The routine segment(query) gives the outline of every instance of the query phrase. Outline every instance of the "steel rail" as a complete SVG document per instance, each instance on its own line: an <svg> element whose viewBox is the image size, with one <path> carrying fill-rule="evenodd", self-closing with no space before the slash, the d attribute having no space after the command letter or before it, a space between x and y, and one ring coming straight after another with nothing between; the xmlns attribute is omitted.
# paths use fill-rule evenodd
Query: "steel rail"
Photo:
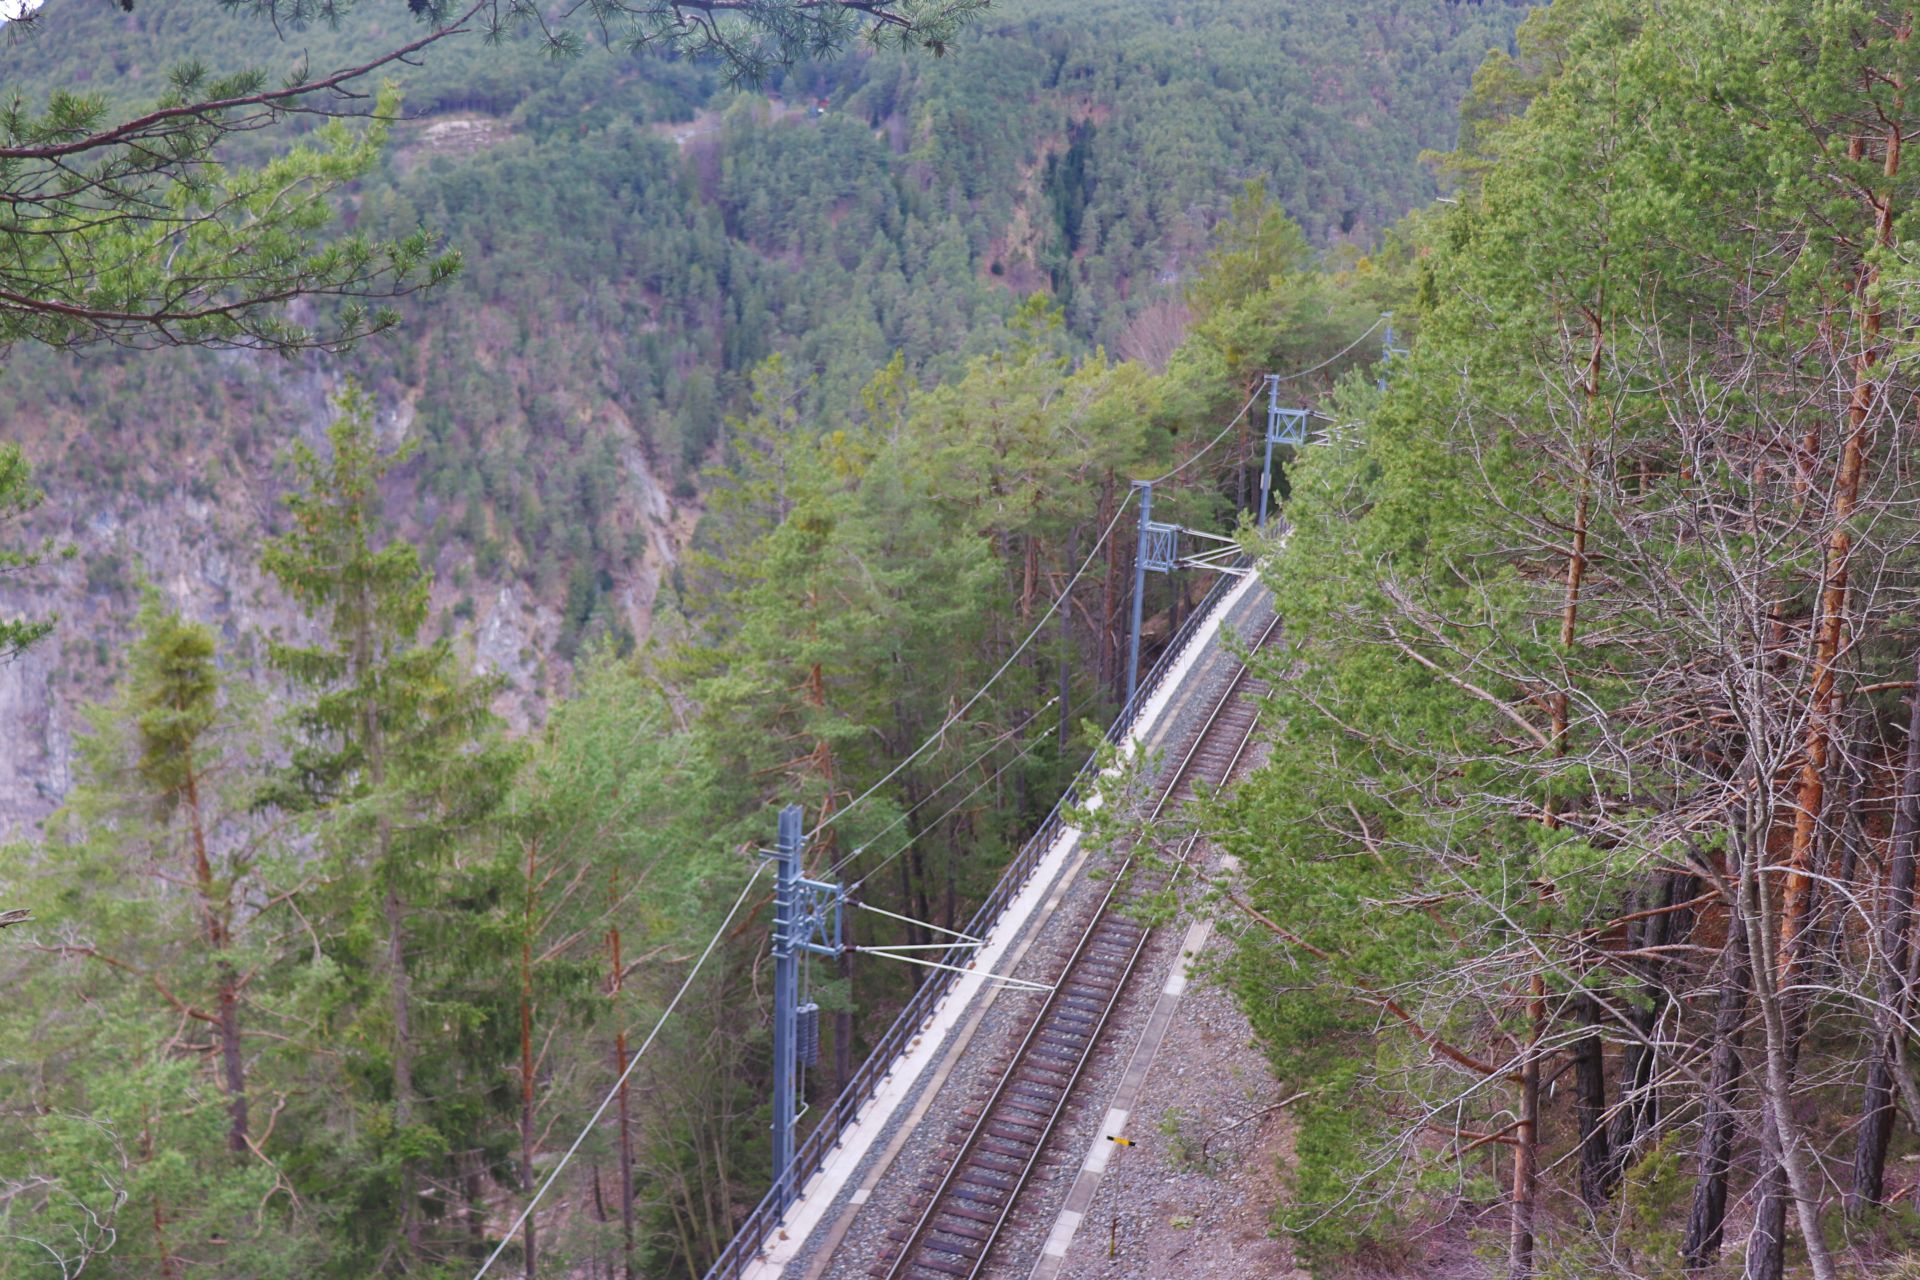
<svg viewBox="0 0 1920 1280"><path fill-rule="evenodd" d="M1142 926L1131 940L1112 987L1077 1052L1056 1097L1034 1129L1039 1136L1020 1142L1031 1147L1015 1173L984 1170L978 1165L980 1140L993 1124L1007 1122L998 1112L1023 1072L1034 1068L1029 1056L1065 1001L1075 997L1071 979L1114 918L1112 911L1135 859L1131 848L1060 971L1061 976L1031 1020L1021 1040L936 1186L884 1272L875 1267L872 1275L898 1280L912 1272L956 1280L972 1280L979 1275L1072 1097L1154 931ZM1229 708L1237 708L1252 669L1243 661L1209 712L1157 796L1145 822L1154 823L1194 775L1202 751ZM942 1228L936 1220L957 1208L948 1199L963 1175L1010 1180L1012 1184L989 1217L966 1209L967 1229L979 1228L977 1235L960 1236L957 1219ZM1226 783L1240 763L1258 720L1257 712L1249 717L1214 783ZM956 1241L955 1246L932 1242L934 1251L962 1261L951 1263L918 1256L936 1232ZM1176 878L1199 837L1197 832L1188 834L1174 862ZM1280 623L1271 617L1252 648L1263 649Z"/></svg>
<svg viewBox="0 0 1920 1280"><path fill-rule="evenodd" d="M821 1120L797 1147L787 1186L803 1186L820 1168L932 1016L958 976L955 972L931 971L932 976L921 983L834 1101L820 1109ZM1037 829L1024 841L963 928L970 935L983 936L996 925L1007 906L1024 886L1066 824L1066 816L1094 775L1100 755L1091 754ZM1112 744L1124 740L1138 716L1180 661L1214 612L1240 579L1223 574L1181 625L1142 679L1134 700L1124 705L1111 721L1104 738ZM736 1280L759 1258L787 1211L787 1202L777 1189L769 1191L738 1226L729 1242L705 1273L704 1280ZM961 965L968 959L967 951L957 948L946 955L950 964Z"/></svg>

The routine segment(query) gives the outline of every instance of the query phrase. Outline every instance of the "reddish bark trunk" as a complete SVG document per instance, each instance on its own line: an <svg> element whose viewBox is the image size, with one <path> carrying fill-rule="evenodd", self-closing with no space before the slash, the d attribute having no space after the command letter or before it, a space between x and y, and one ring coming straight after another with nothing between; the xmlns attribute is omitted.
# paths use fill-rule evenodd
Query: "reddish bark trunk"
<svg viewBox="0 0 1920 1280"><path fill-rule="evenodd" d="M1546 1021L1545 983L1542 975L1534 974L1530 983L1526 1056L1521 1069L1521 1096L1519 1120L1515 1131L1512 1203L1508 1274L1515 1280L1535 1275L1534 1257L1538 1170L1538 1130L1541 1075L1538 1047Z"/></svg>
<svg viewBox="0 0 1920 1280"><path fill-rule="evenodd" d="M1860 294L1865 306L1848 410L1848 432L1835 482L1834 504L1824 561L1813 667L1807 691L1808 728L1797 790L1795 823L1781 908L1780 947L1776 962L1783 981L1789 981L1799 957L1812 884L1815 829L1822 809L1835 712L1836 664L1844 643L1852 539L1849 525L1866 467L1870 418L1875 394L1882 312L1872 293L1878 270L1869 263L1862 266ZM1897 121L1886 131L1883 173L1890 183L1887 194L1875 201L1874 242L1883 248L1891 244L1893 215L1891 184L1900 169L1902 137Z"/></svg>
<svg viewBox="0 0 1920 1280"><path fill-rule="evenodd" d="M195 874L207 946L216 955L217 989L217 1033L230 1118L228 1144L232 1152L243 1153L249 1149L249 1120L239 1014L239 978L225 954L230 944L228 899L215 882L206 836L195 765L190 753L186 761L184 795L195 861Z"/></svg>
<svg viewBox="0 0 1920 1280"><path fill-rule="evenodd" d="M618 1002L623 985L622 935L617 922L620 902L620 881L617 867L611 872L609 896L611 923L608 932L609 964L609 999L613 1002L616 1027L614 1046L614 1068L617 1085L618 1160L620 1179L623 1275L625 1280L633 1280L635 1223L634 1200L634 1166L628 1081L626 1077L628 1063L627 1038Z"/></svg>
<svg viewBox="0 0 1920 1280"><path fill-rule="evenodd" d="M1892 1037L1903 1034L1898 1025L1911 1003L1912 929L1916 875L1916 845L1920 843L1920 685L1910 696L1908 740L1890 853L1888 882L1880 920L1880 946L1886 967L1881 999L1891 1012L1877 1039L1862 1102L1862 1119L1854 1157L1853 1178L1845 1203L1848 1215L1857 1221L1884 1198L1884 1171L1896 1117L1895 1086L1898 1047Z"/></svg>

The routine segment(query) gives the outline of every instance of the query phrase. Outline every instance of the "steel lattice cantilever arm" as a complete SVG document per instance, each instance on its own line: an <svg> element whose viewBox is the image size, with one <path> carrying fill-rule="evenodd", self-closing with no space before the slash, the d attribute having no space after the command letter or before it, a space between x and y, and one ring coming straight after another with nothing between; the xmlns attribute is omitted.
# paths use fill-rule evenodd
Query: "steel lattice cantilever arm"
<svg viewBox="0 0 1920 1280"><path fill-rule="evenodd" d="M844 891L839 884L796 877L792 882L792 898L790 908L779 925L774 945L776 955L802 951L825 956L838 956L842 950L841 912L844 901Z"/></svg>
<svg viewBox="0 0 1920 1280"><path fill-rule="evenodd" d="M1293 408L1270 405L1269 412L1267 438L1269 443L1296 445L1307 443L1308 438L1308 411L1303 408Z"/></svg>
<svg viewBox="0 0 1920 1280"><path fill-rule="evenodd" d="M1142 566L1148 571L1164 573L1171 572L1180 562L1179 546L1182 529L1179 525L1149 521L1144 526L1142 544Z"/></svg>

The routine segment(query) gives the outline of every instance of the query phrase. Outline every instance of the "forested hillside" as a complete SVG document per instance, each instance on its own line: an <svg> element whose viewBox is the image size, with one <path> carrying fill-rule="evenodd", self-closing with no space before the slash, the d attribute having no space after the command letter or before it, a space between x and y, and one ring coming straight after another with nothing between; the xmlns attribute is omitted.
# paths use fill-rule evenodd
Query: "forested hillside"
<svg viewBox="0 0 1920 1280"><path fill-rule="evenodd" d="M60 535L78 554L37 582L5 586L8 606L66 619L52 641L0 672L0 821L16 824L47 812L73 782L75 701L104 694L117 676L144 577L258 663L255 637L298 621L252 561L261 533L274 529L289 440L318 441L331 395L351 373L369 390L385 438L414 450L385 482L396 522L434 567L433 621L508 683L502 707L519 726L540 720L583 644L693 626L677 574L700 517L704 468L726 465L725 419L746 412L753 370L771 353L786 355L806 422L852 413L867 379L899 354L915 382L958 374L968 358L1006 346L1006 318L1036 289L1063 307L1067 349L1078 358L1097 344L1160 367L1185 330L1182 290L1239 183L1257 175L1321 248L1364 244L1433 189L1417 152L1452 143L1454 106L1486 50L1507 45L1520 5L1079 1L1057 5L1005 0L945 58L870 52L774 75L761 93L731 93L711 67L596 50L556 62L528 41L446 43L400 75L408 120L342 210L348 226L396 233L429 226L465 259L458 280L402 304L402 328L345 356L13 351L0 378L0 410L51 496L36 531ZM33 33L8 48L9 87L31 99L59 88L148 102L176 63L334 66L404 30L403 15L370 9L340 27L272 29L241 10L192 5L108 5L52 0ZM273 133L236 143L244 153L275 146Z"/></svg>
<svg viewBox="0 0 1920 1280"><path fill-rule="evenodd" d="M520 46L435 49L407 85L412 116L341 209L351 228L443 233L466 271L402 307L404 325L345 354L16 349L0 379L10 426L48 492L30 527L76 549L8 591L9 612L60 612L51 635L0 672L15 840L0 851L0 894L33 917L8 929L0 971L16 996L0 1024L0 1272L139 1276L467 1276L496 1247L519 1275L697 1276L769 1183L764 899L753 872L776 802L808 806L816 867L913 921L861 918L862 940L923 945L962 922L1111 720L1123 685L1129 479L1168 471L1155 512L1222 529L1254 490L1255 434L1244 416L1266 370L1296 368L1310 397L1377 357L1379 312L1412 302L1416 241L1388 223L1431 191L1417 150L1450 144L1470 68L1508 40L1520 6L1086 3L997 7L944 57L863 53L737 94L695 66L594 51L553 63ZM16 56L23 90L87 85L150 102L172 58L289 54L238 12L55 4ZM816 981L826 1044L808 1096L822 1106L912 989L911 970L864 963ZM573 1130L624 1079L540 1211L508 1232ZM1145 609L1150 647L1190 610L1196 584L1156 581ZM326 64L387 31L344 29L294 32Z"/></svg>
<svg viewBox="0 0 1920 1280"><path fill-rule="evenodd" d="M1383 393L1349 384L1339 416L1361 423L1342 446L1307 451L1291 471L1293 540L1268 570L1290 645L1273 663L1272 760L1219 814L1218 835L1245 866L1220 903L1241 936L1230 978L1296 1104L1298 1165L1280 1219L1328 1270L1355 1256L1514 1275L1822 1277L1909 1274L1915 1251L1914 886L1920 819L1920 722L1915 710L1914 325L1913 12L1875 3L1721 5L1590 0L1543 9L1475 79L1456 197L1419 232L1418 339Z"/></svg>
<svg viewBox="0 0 1920 1280"><path fill-rule="evenodd" d="M0 681L14 817L49 813L0 852L0 981L0 1275L467 1277L491 1254L520 1276L698 1276L771 1182L764 861L777 805L804 806L809 872L856 894L855 939L919 947L960 926L1102 738L1122 699L1133 481L1154 476L1156 518L1238 535L1272 592L1285 643L1264 655L1263 766L1200 812L1227 869L1197 894L1233 944L1220 969L1275 1077L1248 1088L1287 1124L1272 1224L1317 1276L1899 1277L1920 1266L1920 1089L1913 1067L1920 860L1920 545L1914 518L1914 14L1879 0L1564 0L1545 6L1076 1L996 4L946 55L861 53L736 92L682 62L471 47L412 73L413 118L342 210L353 226L445 232L468 269L408 306L406 326L345 356L17 351L0 390L49 490L42 528L78 548L8 609L67 613ZM268 47L242 13L75 8L76 47L48 27L15 52L40 90L105 77L138 100L171 57ZM912 990L910 971L853 955L812 969L822 1049L803 1086L812 1124ZM1281 450L1281 521L1251 529L1263 374L1321 416L1310 444ZM1139 602L1150 652L1188 616L1204 584L1168 573ZM332 59L373 32L305 32Z"/></svg>

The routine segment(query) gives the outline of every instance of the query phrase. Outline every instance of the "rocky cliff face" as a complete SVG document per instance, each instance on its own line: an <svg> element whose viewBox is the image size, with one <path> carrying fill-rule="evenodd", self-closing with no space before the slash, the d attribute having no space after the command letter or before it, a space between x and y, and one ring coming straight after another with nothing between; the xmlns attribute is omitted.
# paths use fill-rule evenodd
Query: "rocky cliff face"
<svg viewBox="0 0 1920 1280"><path fill-rule="evenodd" d="M257 566L259 542L280 525L280 498L288 481L287 446L294 437L321 443L345 369L339 361L291 362L244 353L199 353L191 360L213 362L234 395L216 405L177 450L160 434L110 430L72 410L10 414L8 435L25 445L48 498L31 533L52 535L70 551L30 578L0 587L0 611L59 620L53 636L0 671L0 839L27 835L70 789L84 706L108 696L121 669L142 582L149 582L188 615L215 627L227 668L277 690L263 663L265 637L303 635L311 625ZM477 672L498 673L507 684L497 708L518 730L537 724L545 698L565 690L571 666L554 652L564 624L559 601L542 597L510 564L482 573L472 547L436 526L438 502L418 492L409 469L402 466L391 480L387 503L396 534L421 544L436 574L431 627L449 629ZM690 534L695 509L671 501L636 437L619 446L615 517L638 552L613 570L614 586L602 598L617 604L620 626L642 642L651 633L656 600ZM413 389L397 384L379 394L379 421L387 442L398 448L415 428ZM104 450L132 456L117 487L99 483ZM619 430L620 409L597 401L581 407ZM87 384L86 357L79 357L78 385Z"/></svg>

